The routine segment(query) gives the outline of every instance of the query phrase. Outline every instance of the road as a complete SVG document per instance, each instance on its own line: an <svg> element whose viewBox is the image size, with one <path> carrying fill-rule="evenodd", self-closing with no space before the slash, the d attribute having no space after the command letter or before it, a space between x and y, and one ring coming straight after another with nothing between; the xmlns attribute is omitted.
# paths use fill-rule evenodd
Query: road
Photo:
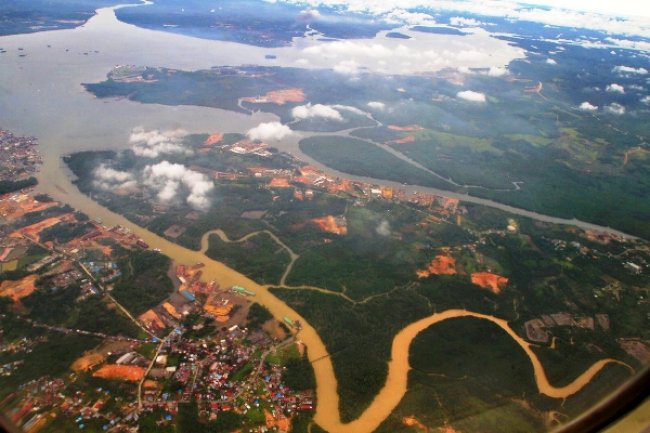
<svg viewBox="0 0 650 433"><path fill-rule="evenodd" d="M172 330L165 338L161 340L157 347L156 351L151 360L142 378L138 384L137 392L138 402L138 413L142 412L142 387L145 380L151 370L155 364L156 360L165 344L175 331L176 330Z"/></svg>
<svg viewBox="0 0 650 433"><path fill-rule="evenodd" d="M142 343L146 341L144 340L121 336L117 336L109 335L104 333L88 331L80 329L76 329L57 326L53 326L37 322L31 319L27 318L23 318L19 316L15 316L15 319L21 319L28 323L34 327L46 329L51 331L58 332L65 334L70 334L75 333L75 334L98 337L103 339L107 339L119 341L125 341Z"/></svg>

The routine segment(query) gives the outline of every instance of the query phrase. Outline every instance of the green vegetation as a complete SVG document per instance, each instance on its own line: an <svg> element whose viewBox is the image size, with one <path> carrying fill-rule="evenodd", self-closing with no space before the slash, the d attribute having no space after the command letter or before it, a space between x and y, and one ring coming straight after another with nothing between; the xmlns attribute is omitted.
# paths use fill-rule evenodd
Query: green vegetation
<svg viewBox="0 0 650 433"><path fill-rule="evenodd" d="M50 253L45 249L36 244L30 244L25 252L17 261L15 269L11 270L6 270L0 273L0 281L9 280L18 280L24 278L31 273L25 268L31 264L41 259ZM0 269L2 269L1 265Z"/></svg>
<svg viewBox="0 0 650 433"><path fill-rule="evenodd" d="M304 390L315 389L316 386L314 372L311 364L308 359L306 353L301 357L289 359L285 365L286 371L283 373L282 380L289 388L300 391Z"/></svg>
<svg viewBox="0 0 650 433"><path fill-rule="evenodd" d="M342 420L351 420L356 418L372 400L384 382L386 373L386 361L390 355L390 347L393 337L397 330L414 320L425 316L430 312L422 298L415 291L405 290L374 299L364 304L354 305L337 297L314 292L283 289L271 289L277 295L295 309L318 330L331 356L338 384Z"/></svg>
<svg viewBox="0 0 650 433"><path fill-rule="evenodd" d="M416 337L411 345L409 362L412 368L409 374L408 391L396 409L380 427L377 432L407 432L411 430L402 423L402 418L414 416L423 424L432 428L449 425L459 431L501 432L504 425L508 425L508 431L525 433L545 430L543 420L533 411L528 410L518 402L537 395L531 363L521 348L503 331L493 324L474 318L458 318L439 323L425 330Z"/></svg>
<svg viewBox="0 0 650 433"><path fill-rule="evenodd" d="M642 317L648 312L636 304L640 293L633 287L643 287L646 276L631 276L611 254L620 254L628 247L613 242L606 246L587 240L578 232L517 217L518 233L504 234L510 214L485 207L464 204L460 226L434 211L410 204L368 199L355 204L343 194L338 196L316 191L312 200L296 201L290 189L267 189L268 178L244 179L216 183L218 203L194 220L186 219L187 209L172 206L165 214L155 214L153 219L143 220L150 229L161 233L172 224L181 224L187 229L176 241L195 245L206 230L221 228L235 239L256 231L268 229L300 255L286 283L297 289L273 289L318 330L330 353L339 385L341 415L345 421L354 419L365 409L383 385L393 337L403 327L434 312L452 308L463 308L504 318L523 336L523 322L539 316L568 310L580 314L609 314L612 320L611 334L586 333L572 335L584 343L577 354L592 346L621 359L630 360L615 345L615 338L646 335ZM268 273L278 256L286 258L285 252L267 235L260 234L240 243L224 243L214 236L209 239L210 255L252 275ZM573 356L563 349L547 359L551 378L563 379L552 370L566 368L567 377L588 367L593 357ZM417 278L416 270L424 268L448 246L457 262L457 275ZM471 283L469 273L489 270L509 278L508 284L499 296ZM534 426L537 421L529 412L509 402L493 413L515 420L521 430ZM93 194L112 207L124 204L124 209L144 209L152 203L146 199L116 196L95 190ZM310 220L331 214L346 222L347 235L337 235L323 231ZM606 274L621 282L626 289L615 303L609 296L593 297L607 282ZM251 165L244 159L234 159L226 153L211 151L210 163L220 167L225 160L242 171ZM467 400L458 411L493 408L490 401L470 399L466 391L459 392ZM122 170L141 162L128 162L128 156L113 155L108 161ZM253 304L249 318L251 328L269 317ZM92 191L92 176L78 172L80 189ZM488 141L471 141L472 135L466 135L469 144L488 152ZM330 290L331 294L299 289L303 285ZM251 210L258 211L259 219L244 219L242 213ZM599 253L583 254L575 242L593 249ZM307 374L298 361L287 360L298 372ZM239 370L237 376L243 378L253 366L248 365ZM183 155L177 162L203 164ZM275 271L274 281L278 280L284 262ZM493 420L484 420L487 430L494 427ZM559 251L556 246L561 240L568 249ZM436 138L452 141L451 136L442 134ZM271 357L268 362L282 363L282 359ZM94 165L105 160L95 158ZM135 220L141 217L127 212ZM523 400L532 401L528 395Z"/></svg>
<svg viewBox="0 0 650 433"><path fill-rule="evenodd" d="M179 433L198 433L204 431L204 427L199 420L198 407L196 400L193 397L189 403L183 403L178 405L178 412L176 422L176 431Z"/></svg>
<svg viewBox="0 0 650 433"><path fill-rule="evenodd" d="M62 244L68 242L73 239L80 237L94 229L93 225L89 223L85 223L73 222L69 223L65 222L61 222L40 232L40 241L43 242L54 241L55 243Z"/></svg>
<svg viewBox="0 0 650 433"><path fill-rule="evenodd" d="M393 239L377 236L370 239L347 237L332 243L319 246L302 255L297 261L287 281L292 286L308 285L325 288L338 292L342 292L356 300L361 300L365 296L386 292L411 280L415 273L413 254L405 247Z"/></svg>
<svg viewBox="0 0 650 433"><path fill-rule="evenodd" d="M173 284L167 274L170 264L170 260L167 256L151 251L135 251L133 254L122 260L119 265L123 272L120 278L116 281L112 294L119 303L136 316L157 305L173 291Z"/></svg>
<svg viewBox="0 0 650 433"><path fill-rule="evenodd" d="M24 361L12 375L0 377L0 397L10 392L24 382L47 375L54 377L61 375L67 370L74 360L84 352L97 345L101 340L93 337L74 335L62 335L58 333L44 333L47 337L46 341L37 344L32 351L24 356ZM37 333L44 336L42 329Z"/></svg>
<svg viewBox="0 0 650 433"><path fill-rule="evenodd" d="M547 346L532 347L534 351L538 356L543 365L550 382L555 386L563 386L570 383L594 363L604 358L603 352L616 359L624 362L633 367L639 366L638 361L630 356L614 341L604 331L598 330L593 331L579 328L564 327L553 329L553 334L556 339L554 350ZM612 388L623 381L619 381L611 384ZM631 375L629 370L623 369L626 375Z"/></svg>
<svg viewBox="0 0 650 433"><path fill-rule="evenodd" d="M215 234L209 236L209 247L205 254L211 258L223 262L261 284L277 284L290 261L289 253L274 241L267 233L261 233L240 242L224 242Z"/></svg>
<svg viewBox="0 0 650 433"><path fill-rule="evenodd" d="M647 296L648 275L632 275L622 264L633 245L612 241L606 245L586 238L583 232L521 218L494 209L462 203L457 218L423 206L362 198L357 200L316 191L313 200L295 200L291 189L268 188L269 178L248 178L216 182L213 208L188 220L185 207L173 205L164 213L149 212L153 202L148 198L120 197L92 189L92 164L77 174L79 187L105 204L160 234L174 223L187 228L175 241L194 248L205 231L221 227L233 240L259 230L270 230L300 255L286 283L295 288L272 290L316 328L331 355L339 388L342 420L354 420L367 406L384 383L392 339L401 328L432 313L450 308L464 308L506 319L520 335L525 335L523 323L540 315L567 312L574 318L606 313L612 322L609 330L553 327L557 348L551 351L544 343L537 350L553 384L565 384L596 360L609 355L636 365L615 341L623 337L647 338L647 307L640 301ZM647 188L646 158L635 156L621 169L621 150L635 144L631 138L612 135L622 120L606 118L597 126L575 111L551 85L545 99L525 93L521 82L467 74L465 85L488 93L490 108L503 108L506 114L494 119L493 110L458 100L443 77L393 79L386 102L392 109L372 113L383 125L421 125L402 132L384 127L359 130L353 134L381 143L413 135L413 141L390 146L426 167L467 187L456 187L366 141L334 136L308 138L299 144L305 153L338 170L408 183L452 188L547 213L617 224L634 224L636 234L647 230L647 204L633 206ZM491 324L467 319L442 323L418 338L427 340L413 349L409 391L396 413L406 417L416 412L426 426L452 425L461 431L497 431L506 419L515 431L538 431L544 424L538 413L562 409L557 401L540 397L534 388L528 360L514 342ZM171 103L199 100L202 105L233 105L238 92L248 91L245 72L239 79L204 71L194 74L155 70L158 82L150 95L142 84L107 82L97 86L141 100ZM277 282L286 263L286 253L266 235L256 235L245 242L229 244L211 236L208 254L263 282ZM246 171L254 164L266 166L268 162L211 149L206 156L173 156L175 162L218 170ZM416 277L416 270L425 269L434 257L446 252L455 258L457 275ZM490 271L509 279L499 296L470 282L471 272ZM309 220L331 214L347 224L347 236L328 233ZM105 161L122 170L136 170L143 165L127 153L96 159L93 165ZM620 384L625 370L609 366L595 379L594 394L603 395L606 378ZM300 359L287 360L287 380L306 384L309 369ZM394 415L379 431L405 431L400 416ZM269 165L296 170L297 164L277 153ZM268 87L278 88L293 71L266 70L277 81ZM198 79L205 94L177 93ZM268 104L256 107L286 116L291 104L281 108ZM392 99L397 83L404 84L408 98ZM299 418L294 430L307 431L311 420ZM579 408L578 397L567 399L567 412ZM267 315L252 310L251 327ZM642 138L648 126L629 126ZM226 87L223 100L207 96ZM316 87L311 81L304 88L309 98ZM364 79L354 97L364 99ZM382 78L368 78L368 82L381 88ZM519 229L505 232L512 217ZM640 253L636 262L644 263L648 255ZM322 80L315 95L323 98ZM325 291L299 289L310 285ZM638 176L641 180L637 186L629 184ZM280 364L278 356L267 361ZM341 83L337 93L349 84Z"/></svg>
<svg viewBox="0 0 650 433"><path fill-rule="evenodd" d="M14 192L19 190L37 185L38 182L36 178L31 177L26 179L16 181L6 180L0 180L0 195L9 193Z"/></svg>
<svg viewBox="0 0 650 433"><path fill-rule="evenodd" d="M74 28L84 23L93 15L96 9L116 3L110 0L64 0L55 4L47 0L38 0L30 1L29 4L19 0L6 0L3 4L0 13L0 35L7 35L36 32L46 30Z"/></svg>
<svg viewBox="0 0 650 433"><path fill-rule="evenodd" d="M296 416L292 421L290 433L328 433L323 429L312 421L313 414L309 412L299 412Z"/></svg>
<svg viewBox="0 0 650 433"><path fill-rule="evenodd" d="M304 140L301 146L307 154L336 169L353 174L460 191L535 211L567 218L573 217L616 228L647 238L650 234L646 221L650 214L650 204L644 198L650 183L646 142L650 132L648 123L633 120L647 113L647 109L633 93L618 96L602 94L589 95L600 106L621 102L631 111L625 116L603 115L595 123L593 114L576 109L585 98L583 89L599 87L618 78L607 58L577 45L553 55L561 60L552 68L538 60L530 62L514 61L508 69L520 79L512 80L478 74L465 74L464 87L475 89L490 96L485 104L472 104L458 99L446 73L424 77L388 77L365 74L362 80L346 81L331 71L313 71L305 75L300 69L265 67L226 68L191 72L146 68L141 75L157 79L155 83L129 83L111 80L87 85L87 89L100 97L124 96L147 103L204 105L241 111L237 99L287 87L301 87L311 103L338 104L367 109L366 102L380 94L388 110L373 110L373 116L384 125L419 125L411 131L397 131L383 127L357 129L353 134L383 143L413 135L414 141L391 145L398 151L455 183L443 181L371 144L344 137L315 137ZM297 103L273 104L250 104L251 108L276 113L285 122L291 120L290 111ZM303 121L295 124L298 128L330 130L331 123L341 123L340 128L349 127L349 122L332 122L321 124ZM526 40L512 39L513 43L535 52L555 49L545 42L533 48ZM541 97L525 90L536 82L546 83ZM581 74L585 64L600 65L599 73ZM626 85L645 85L641 77L626 77Z"/></svg>
<svg viewBox="0 0 650 433"><path fill-rule="evenodd" d="M240 427L242 423L242 415L234 412L220 412L217 420L208 424L206 432L209 433L228 433L233 431Z"/></svg>
<svg viewBox="0 0 650 433"><path fill-rule="evenodd" d="M78 303L78 313L76 313L76 320L74 324L74 328L82 329L88 331L105 333L109 335L122 335L134 338L138 336L139 329L132 321L117 310L114 305L109 305L103 300L98 297L94 296L86 299Z"/></svg>
<svg viewBox="0 0 650 433"><path fill-rule="evenodd" d="M43 323L54 325L64 323L70 319L72 311L75 309L75 301L80 294L80 289L78 285L72 285L65 288L44 288L36 290L30 295L22 300L23 304L29 309L31 317Z"/></svg>
<svg viewBox="0 0 650 433"><path fill-rule="evenodd" d="M17 270L23 269L25 267L43 258L49 254L47 250L38 245L34 244L30 244L25 254L19 259L18 263Z"/></svg>
<svg viewBox="0 0 650 433"><path fill-rule="evenodd" d="M249 362L249 363L245 364L237 370L230 376L230 380L233 381L241 381L248 377L248 375L252 372L254 368L253 364Z"/></svg>
<svg viewBox="0 0 650 433"><path fill-rule="evenodd" d="M168 414L164 410L158 409L151 412L144 412L138 420L138 430L143 433L174 433L177 431L175 426L171 424L165 425L160 425L159 421L163 419Z"/></svg>
<svg viewBox="0 0 650 433"><path fill-rule="evenodd" d="M266 358L266 363L273 365L286 366L289 361L301 359L300 351L296 343L282 347L281 349L272 351ZM278 322L280 325L285 327L284 331L288 334L290 332L286 326L283 322Z"/></svg>
<svg viewBox="0 0 650 433"><path fill-rule="evenodd" d="M136 350L136 352L148 359L152 359L154 354L155 354L157 348L157 344L155 343L144 343L139 346Z"/></svg>
<svg viewBox="0 0 650 433"><path fill-rule="evenodd" d="M322 163L339 171L359 176L381 178L402 183L439 187L448 185L428 173L402 160L373 144L353 138L333 137L311 137L300 141L300 149L306 154Z"/></svg>
<svg viewBox="0 0 650 433"><path fill-rule="evenodd" d="M266 321L274 318L267 308L262 305L258 303L253 303L250 307L248 312L247 321L247 326L252 329L260 328Z"/></svg>
<svg viewBox="0 0 650 433"><path fill-rule="evenodd" d="M347 105L356 106L359 100L370 100L380 92L385 101L397 101L401 96L394 91L395 82L381 77L367 77L370 79L357 81L341 80L339 74L330 70L314 70L307 74L300 68L285 68L252 66L238 68L224 67L192 72L159 68L144 68L138 75L158 81L149 83L117 81L110 73L104 82L84 84L86 90L101 98L123 96L135 101L173 105L194 105L221 108L234 111L260 110L277 114L284 123L293 120L291 108L305 103L286 103L281 105L270 103L242 103L243 109L238 102L241 97L252 97L276 90L290 88L299 88L304 89L306 100L314 103ZM339 130L358 125L367 125L367 119L362 116L341 110L346 122L303 122L303 126L315 130ZM428 84L423 79L418 84L424 89Z"/></svg>
<svg viewBox="0 0 650 433"><path fill-rule="evenodd" d="M17 221L16 226L20 227L33 224L46 218L58 216L68 213L73 212L73 208L68 205L62 205L60 206L54 206L41 211L26 213L21 219Z"/></svg>
<svg viewBox="0 0 650 433"><path fill-rule="evenodd" d="M220 7L208 14L203 0L171 0L154 4L149 8L128 8L116 10L116 15L122 21L145 28L161 31L185 34L192 37L230 41L262 47L279 47L291 45L293 38L301 37L311 28L328 38L344 39L351 38L373 38L378 31L394 28L395 24L375 19L367 14L346 11L346 19L342 19L339 11L321 8L322 20L303 20L300 16L301 6L289 3L271 4L254 0L222 0ZM185 14L178 14L179 6L184 8ZM353 20L354 25L349 25L349 20ZM215 21L222 24L215 26Z"/></svg>
<svg viewBox="0 0 650 433"><path fill-rule="evenodd" d="M339 110L342 118L334 120L325 118L313 118L300 120L292 124L292 129L307 131L324 132L333 132L355 128L365 128L374 126L375 122L363 115L352 113L346 110Z"/></svg>
<svg viewBox="0 0 650 433"><path fill-rule="evenodd" d="M103 299L97 296L88 297L80 301L76 300L80 294L80 289L76 284L65 288L40 288L22 301L29 311L28 316L37 322L94 332L99 332L111 335L122 335L136 338L139 329L126 317L116 311L115 307L110 308Z"/></svg>
<svg viewBox="0 0 650 433"><path fill-rule="evenodd" d="M346 212L348 235L335 237L330 243L319 243L301 254L288 277L287 284L294 286L315 286L342 293L356 301L361 301L366 297L390 291L408 284L415 278L416 270L427 262L428 251L443 246L465 243L471 241L472 235L451 224L420 224L423 216L420 212L406 205L400 205L377 200L368 202L363 206L349 206Z"/></svg>
<svg viewBox="0 0 650 433"><path fill-rule="evenodd" d="M250 417L244 418L244 416L233 412L220 412L216 421L212 422L204 422L199 419L198 406L196 400L192 399L189 403L185 403L179 404L179 408L176 420L176 433L228 433L234 430L242 427L242 423L246 420L253 425L259 424L259 420L251 420ZM264 420L262 413L262 423Z"/></svg>

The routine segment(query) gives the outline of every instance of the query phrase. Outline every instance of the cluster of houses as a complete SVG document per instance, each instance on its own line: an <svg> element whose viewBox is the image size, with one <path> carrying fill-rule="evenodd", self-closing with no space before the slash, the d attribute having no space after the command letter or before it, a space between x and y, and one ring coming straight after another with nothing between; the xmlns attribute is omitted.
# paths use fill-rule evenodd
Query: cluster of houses
<svg viewBox="0 0 650 433"><path fill-rule="evenodd" d="M0 180L16 181L33 175L38 171L42 162L41 158L37 150L37 140L33 137L23 137L17 136L6 130L0 128Z"/></svg>

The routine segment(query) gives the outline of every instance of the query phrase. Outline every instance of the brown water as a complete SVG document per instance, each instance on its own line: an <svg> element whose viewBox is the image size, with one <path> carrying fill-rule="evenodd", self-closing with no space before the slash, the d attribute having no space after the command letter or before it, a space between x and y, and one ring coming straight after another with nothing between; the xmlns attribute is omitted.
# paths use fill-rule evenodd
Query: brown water
<svg viewBox="0 0 650 433"><path fill-rule="evenodd" d="M550 397L563 399L576 393L586 386L601 369L611 362L626 365L614 359L603 359L593 365L568 385L561 387L555 387L549 382L541 363L526 341L514 332L505 320L492 316L473 312L461 309L454 309L437 313L413 323L402 330L394 337L386 383L369 407L358 419L346 424L341 423L339 418L332 417L338 406L338 397L335 390L329 389L322 393L319 386L319 396L324 395L329 399L333 398L337 401L328 400L324 405L320 400L315 419L322 427L331 432L344 433L351 433L370 432L377 428L399 403L401 399L407 390L407 378L410 367L408 360L410 344L419 333L429 327L445 320L463 317L472 317L489 321L503 329L524 351L532 363L536 382L539 392Z"/></svg>
<svg viewBox="0 0 650 433"><path fill-rule="evenodd" d="M339 400L333 366L326 347L316 331L307 320L268 291L268 286L262 286L247 277L219 262L210 259L200 251L194 251L177 245L130 222L124 218L99 205L83 194L66 178L61 180L59 188L43 188L56 198L101 220L108 225L119 224L128 228L147 242L151 248L158 248L178 263L192 264L200 262L204 263L203 276L206 280L216 279L222 287L239 285L254 291L257 295L251 299L265 306L279 321L285 316L300 320L303 326L297 337L309 347L308 355L313 364L317 386L316 392L318 403L314 420L331 433L371 433L393 411L407 390L407 375L410 368L408 361L409 348L412 341L421 331L444 320L462 317L473 317L491 322L503 329L524 351L532 363L537 386L541 393L554 398L565 398L581 390L607 364L621 362L611 359L604 359L594 364L571 383L562 387L555 387L549 382L541 363L526 341L514 332L504 319L465 310L449 310L431 315L408 326L398 333L393 342L386 383L367 410L355 421L345 424L340 421ZM201 247L207 246L207 235Z"/></svg>
<svg viewBox="0 0 650 433"><path fill-rule="evenodd" d="M125 148L130 131L136 127L169 129L183 128L191 132L203 133L217 131L242 132L265 121L278 120L273 114L257 112L252 116L206 107L141 104L125 100L99 100L85 91L80 83L100 82L115 65L132 64L169 67L189 70L204 69L217 65L265 64L265 55L271 53L278 57L271 65L294 66L308 48L318 45L316 40L297 40L293 46L269 49L228 42L203 40L180 35L143 29L117 21L112 8L104 8L84 26L76 29L0 37L0 45L8 52L0 56L0 126L19 134L35 135L40 141L45 164L40 175L41 181L56 182L63 175L59 165L61 156L75 151ZM542 221L622 234L616 230L580 221L551 217L480 198L421 186L406 186L393 182L349 175L332 170L304 155L298 147L299 139L313 134L297 132L284 140L273 145L313 164L336 176L401 188L409 192L417 191L453 197ZM476 47L490 51L489 62L479 65L456 62L455 66L484 67L505 65L522 54L507 45L491 46L496 39L482 33L476 36ZM417 34L412 49L444 49L458 37L464 45L469 41L467 36ZM396 40L379 36L375 40L384 44L393 44ZM316 61L300 67L324 67ZM27 57L18 57L18 48L22 48Z"/></svg>

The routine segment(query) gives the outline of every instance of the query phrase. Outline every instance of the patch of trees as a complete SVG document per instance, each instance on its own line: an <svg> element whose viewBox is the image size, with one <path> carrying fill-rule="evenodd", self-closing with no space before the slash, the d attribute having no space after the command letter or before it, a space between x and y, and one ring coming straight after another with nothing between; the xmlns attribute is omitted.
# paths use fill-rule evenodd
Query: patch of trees
<svg viewBox="0 0 650 433"><path fill-rule="evenodd" d="M215 235L211 235L209 239L209 247L205 254L210 258L221 261L252 278L261 284L277 284L290 260L289 254L266 233L261 233L242 242L230 243L224 242Z"/></svg>
<svg viewBox="0 0 650 433"><path fill-rule="evenodd" d="M282 379L285 384L290 388L299 391L311 389L314 389L316 385L314 372L311 364L306 355L301 357L289 359L286 364L286 370L283 374Z"/></svg>
<svg viewBox="0 0 650 433"><path fill-rule="evenodd" d="M0 181L0 195L9 193L14 192L20 190L24 188L31 187L37 185L38 181L35 177L31 177L26 179L15 181L8 180L4 180Z"/></svg>
<svg viewBox="0 0 650 433"><path fill-rule="evenodd" d="M267 308L262 305L257 303L253 303L250 307L247 318L247 326L252 329L258 328L262 326L268 320L274 318L270 312Z"/></svg>
<svg viewBox="0 0 650 433"><path fill-rule="evenodd" d="M109 335L121 335L135 338L138 334L138 328L126 317L116 311L115 309L111 310L102 299L96 296L92 296L78 303L78 316L74 326L76 328L88 331L105 333Z"/></svg>
<svg viewBox="0 0 650 433"><path fill-rule="evenodd" d="M74 222L70 223L66 222L61 222L53 226L44 230L40 234L40 238L41 242L54 241L57 243L66 243L76 238L84 235L94 229L93 225L89 223L80 223Z"/></svg>
<svg viewBox="0 0 650 433"><path fill-rule="evenodd" d="M8 391L29 380L35 379L45 375L56 376L63 374L77 357L78 357L84 352L97 345L101 341L97 337L81 336L75 334L65 335L50 333L47 341L36 345L30 353L25 356L23 364L16 371L13 375L0 377L0 390L6 390Z"/></svg>
<svg viewBox="0 0 650 433"><path fill-rule="evenodd" d="M120 268L123 273L114 286L112 294L119 303L136 316L157 305L173 291L173 284L167 274L170 264L169 258L155 251L134 251L129 257L120 262Z"/></svg>

